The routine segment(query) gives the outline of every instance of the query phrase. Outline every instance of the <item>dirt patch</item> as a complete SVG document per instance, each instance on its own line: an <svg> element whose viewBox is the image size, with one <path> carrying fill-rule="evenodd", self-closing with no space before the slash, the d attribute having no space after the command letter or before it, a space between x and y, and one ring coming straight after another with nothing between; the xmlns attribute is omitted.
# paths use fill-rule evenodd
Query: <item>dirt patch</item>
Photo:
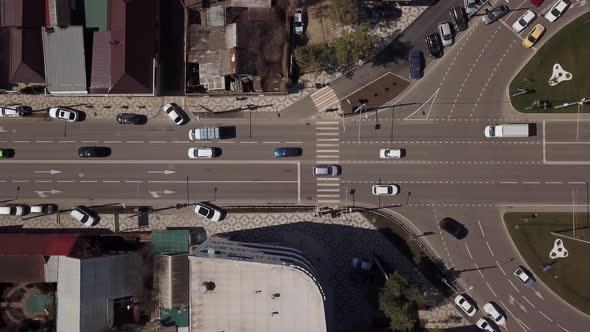
<svg viewBox="0 0 590 332"><path fill-rule="evenodd" d="M328 18L328 11L329 1L325 0L320 0L320 1L306 8L307 23L306 34L309 39L309 44L313 44L330 43L334 41L336 37L333 23Z"/></svg>

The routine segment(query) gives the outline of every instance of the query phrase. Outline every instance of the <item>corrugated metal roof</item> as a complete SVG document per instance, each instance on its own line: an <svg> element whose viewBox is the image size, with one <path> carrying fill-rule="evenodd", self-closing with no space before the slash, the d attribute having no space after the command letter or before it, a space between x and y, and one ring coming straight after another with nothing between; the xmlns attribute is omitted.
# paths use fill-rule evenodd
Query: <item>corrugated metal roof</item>
<svg viewBox="0 0 590 332"><path fill-rule="evenodd" d="M188 254L183 255L176 255L172 256L168 255L156 256L159 264L159 296L160 306L171 309L173 308L186 307L189 305L188 297L189 285L189 267Z"/></svg>
<svg viewBox="0 0 590 332"><path fill-rule="evenodd" d="M90 93L95 94L107 94L111 86L111 57L110 32L93 32L93 45Z"/></svg>
<svg viewBox="0 0 590 332"><path fill-rule="evenodd" d="M83 30L83 26L71 26L64 28L44 28L42 33L43 41L43 47L45 59L45 72L47 85L47 89L54 94L83 94L87 93L87 88L84 45Z"/></svg>
<svg viewBox="0 0 590 332"><path fill-rule="evenodd" d="M107 31L107 21L108 13L107 0L85 0L85 19L86 17L85 26L88 28L97 28L101 31Z"/></svg>
<svg viewBox="0 0 590 332"><path fill-rule="evenodd" d="M33 256L37 255L42 256L50 256L55 255L68 256L72 251L74 246L78 239L78 235L60 234L47 235L31 234L0 234L0 256Z"/></svg>
<svg viewBox="0 0 590 332"><path fill-rule="evenodd" d="M0 282L44 282L44 260L42 256L0 256L0 266L2 267L0 270Z"/></svg>
<svg viewBox="0 0 590 332"><path fill-rule="evenodd" d="M153 78L155 31L155 5L153 0L110 0L109 7L108 29L111 33L111 79L112 85L110 93L115 94L153 94Z"/></svg>

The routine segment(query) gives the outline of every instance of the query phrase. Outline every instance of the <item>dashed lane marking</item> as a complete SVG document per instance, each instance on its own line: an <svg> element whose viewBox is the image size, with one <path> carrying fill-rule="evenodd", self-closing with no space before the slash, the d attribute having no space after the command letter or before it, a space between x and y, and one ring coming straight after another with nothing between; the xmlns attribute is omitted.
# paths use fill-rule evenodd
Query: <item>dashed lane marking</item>
<svg viewBox="0 0 590 332"><path fill-rule="evenodd" d="M552 322L553 322L553 320L541 311L539 310L538 312L549 321Z"/></svg>

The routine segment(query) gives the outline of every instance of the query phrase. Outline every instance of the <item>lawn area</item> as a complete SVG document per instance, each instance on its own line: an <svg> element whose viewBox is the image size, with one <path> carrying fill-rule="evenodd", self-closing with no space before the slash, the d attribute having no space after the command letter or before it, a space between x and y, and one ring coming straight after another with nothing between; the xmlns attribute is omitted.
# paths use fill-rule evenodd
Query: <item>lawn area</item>
<svg viewBox="0 0 590 332"><path fill-rule="evenodd" d="M585 97L590 99L590 67L587 62L590 57L590 48L587 43L590 38L590 13L586 13L562 29L544 44L510 84L510 96L513 107L520 112L537 112L544 113L548 112L573 113L577 112L577 106L567 107L555 110L551 107L544 110L542 108L525 110L535 100L550 100L553 106L560 105L566 102L577 101ZM548 82L552 75L552 68L555 63L560 64L564 70L571 73L573 77L570 81L564 81L554 86L550 86ZM517 88L528 88L533 89L537 92L513 97ZM553 29L551 23L542 22L549 29ZM585 107L583 112L590 112L590 107ZM523 82L524 78L531 82Z"/></svg>
<svg viewBox="0 0 590 332"><path fill-rule="evenodd" d="M590 264L588 264L588 258L590 254L590 244L555 236L550 232L558 232L565 235L571 236L572 222L572 213L540 213L535 217L530 213L504 213L504 220L514 243L532 271L535 275L537 280L540 279L550 288L563 299L587 314L590 313ZM558 259L548 272L542 273L542 267L551 262L549 254L557 238L561 238L566 249L569 253L568 257ZM590 242L590 229L581 229L590 226L587 213L577 213L575 217L576 223L576 237Z"/></svg>

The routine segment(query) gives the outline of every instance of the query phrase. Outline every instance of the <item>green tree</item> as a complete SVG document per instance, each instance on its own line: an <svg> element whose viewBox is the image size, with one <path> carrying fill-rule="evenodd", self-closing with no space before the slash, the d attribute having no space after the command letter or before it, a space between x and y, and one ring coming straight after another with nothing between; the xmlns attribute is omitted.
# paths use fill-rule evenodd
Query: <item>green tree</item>
<svg viewBox="0 0 590 332"><path fill-rule="evenodd" d="M417 314L418 306L424 304L426 300L419 287L408 282L397 273L389 275L389 279L381 290L379 296L379 307L391 321L391 328L398 330L410 330L415 326L417 319Z"/></svg>
<svg viewBox="0 0 590 332"><path fill-rule="evenodd" d="M334 46L324 43L322 44L311 44L296 48L295 51L295 58L298 65L304 72L308 72L324 70L332 70L336 65L336 58Z"/></svg>
<svg viewBox="0 0 590 332"><path fill-rule="evenodd" d="M357 22L358 16L358 4L357 0L330 0L329 12L328 14L331 21L335 23L339 23L343 25L351 25Z"/></svg>
<svg viewBox="0 0 590 332"><path fill-rule="evenodd" d="M352 65L368 57L375 46L377 39L374 35L369 34L369 30L367 26L362 26L336 40L335 45L335 52L337 60L340 65Z"/></svg>

